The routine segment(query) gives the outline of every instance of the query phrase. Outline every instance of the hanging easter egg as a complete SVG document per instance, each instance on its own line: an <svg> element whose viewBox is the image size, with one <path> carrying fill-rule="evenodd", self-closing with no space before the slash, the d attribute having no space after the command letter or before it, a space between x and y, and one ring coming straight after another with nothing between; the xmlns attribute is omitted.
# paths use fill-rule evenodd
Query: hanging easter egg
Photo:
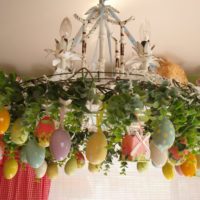
<svg viewBox="0 0 200 200"><path fill-rule="evenodd" d="M189 154L187 160L181 165L180 166L182 173L186 176L191 177L195 175L197 170L197 160L195 155L191 154Z"/></svg>
<svg viewBox="0 0 200 200"><path fill-rule="evenodd" d="M151 155L150 155L152 163L155 167L163 167L167 161L168 157L168 152L167 150L163 151L160 151L157 147L153 142L152 140L150 143L150 149Z"/></svg>
<svg viewBox="0 0 200 200"><path fill-rule="evenodd" d="M100 171L100 165L94 165L90 163L88 165L88 170L92 173L96 173Z"/></svg>
<svg viewBox="0 0 200 200"><path fill-rule="evenodd" d="M0 165L1 163L1 162L3 159L5 148L5 144L2 139L2 137L0 137Z"/></svg>
<svg viewBox="0 0 200 200"><path fill-rule="evenodd" d="M8 111L5 107L4 107L0 109L0 134L4 134L8 129L10 124L10 115Z"/></svg>
<svg viewBox="0 0 200 200"><path fill-rule="evenodd" d="M50 150L52 155L55 160L60 161L65 159L68 155L70 151L71 145L71 139L69 133L66 131L61 129L57 129L52 135L50 139Z"/></svg>
<svg viewBox="0 0 200 200"><path fill-rule="evenodd" d="M20 151L20 161L23 163L28 163L26 153L26 147L24 146Z"/></svg>
<svg viewBox="0 0 200 200"><path fill-rule="evenodd" d="M175 166L175 169L178 175L183 176L183 173L180 166Z"/></svg>
<svg viewBox="0 0 200 200"><path fill-rule="evenodd" d="M42 179L40 178L44 177L45 173L46 175L47 167L47 163L45 160L40 167L35 169L33 170L35 170L35 174L37 179Z"/></svg>
<svg viewBox="0 0 200 200"><path fill-rule="evenodd" d="M65 165L65 169L64 169L66 174L69 175L71 175L76 171L78 167L76 158L72 158L70 159L69 159Z"/></svg>
<svg viewBox="0 0 200 200"><path fill-rule="evenodd" d="M174 127L172 123L169 119L165 118L160 122L160 123L159 127L155 130L155 132L152 136L153 141L155 145L159 148L160 151L163 151L169 149L173 144L175 140L175 131Z"/></svg>
<svg viewBox="0 0 200 200"><path fill-rule="evenodd" d="M27 141L28 137L28 132L24 130L23 123L22 119L17 119L14 123L11 129L11 133L10 138L12 142L18 145L22 145Z"/></svg>
<svg viewBox="0 0 200 200"><path fill-rule="evenodd" d="M35 168L39 168L42 164L44 162L45 156L45 149L41 147L37 144L35 140L30 140L27 144L25 148L26 150L26 154L27 160L31 167Z"/></svg>
<svg viewBox="0 0 200 200"><path fill-rule="evenodd" d="M53 179L57 178L58 174L58 165L55 163L51 163L49 164L48 164L46 173L49 179Z"/></svg>
<svg viewBox="0 0 200 200"><path fill-rule="evenodd" d="M50 116L44 116L39 122L37 125L34 133L36 137L37 137L39 141L39 145L43 147L48 147L49 145L50 138L53 133L55 130L55 124L53 120Z"/></svg>
<svg viewBox="0 0 200 200"><path fill-rule="evenodd" d="M139 173L143 173L144 172L148 169L149 165L149 162L148 161L144 161L144 162L139 161L138 163L137 161L137 169Z"/></svg>
<svg viewBox="0 0 200 200"><path fill-rule="evenodd" d="M164 177L168 180L172 180L174 177L174 168L168 161L162 168L162 170Z"/></svg>
<svg viewBox="0 0 200 200"><path fill-rule="evenodd" d="M126 156L129 156L131 153L134 147L134 136L130 135L125 135L122 140L122 154Z"/></svg>
<svg viewBox="0 0 200 200"><path fill-rule="evenodd" d="M169 152L169 162L174 165L181 165L186 159L186 157L188 154L189 153L186 147L186 145L187 144L183 143L183 141L178 140L177 144L175 144L168 150Z"/></svg>
<svg viewBox="0 0 200 200"><path fill-rule="evenodd" d="M85 159L84 155L80 152L77 152L75 155L77 162L77 166L78 168L82 168L85 164Z"/></svg>
<svg viewBox="0 0 200 200"><path fill-rule="evenodd" d="M92 164L96 165L100 164L106 159L107 153L107 140L104 134L100 131L95 133L88 139L86 146L86 156L88 161Z"/></svg>
<svg viewBox="0 0 200 200"><path fill-rule="evenodd" d="M196 155L197 163L197 169L200 169L200 155Z"/></svg>
<svg viewBox="0 0 200 200"><path fill-rule="evenodd" d="M13 158L9 158L11 159L6 160L3 165L3 175L5 179L9 179L8 180L13 178L17 173L18 169L18 165L17 161Z"/></svg>
<svg viewBox="0 0 200 200"><path fill-rule="evenodd" d="M126 135L123 137L122 144L122 155L123 155L129 158L129 160L134 160L138 158L138 157L145 156L145 155L147 152L147 148L149 148L149 140L147 140L145 141L146 147L138 137L134 135ZM143 140L143 138L141 135L141 139Z"/></svg>

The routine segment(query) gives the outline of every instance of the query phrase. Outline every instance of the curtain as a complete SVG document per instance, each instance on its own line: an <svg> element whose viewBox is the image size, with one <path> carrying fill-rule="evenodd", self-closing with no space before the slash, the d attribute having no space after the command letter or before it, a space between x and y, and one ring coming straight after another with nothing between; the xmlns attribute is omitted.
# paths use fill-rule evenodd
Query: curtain
<svg viewBox="0 0 200 200"><path fill-rule="evenodd" d="M45 176L40 180L36 180L35 177L35 173L33 169L28 165L24 166L19 165L19 169L17 175L11 180L5 180L3 177L3 167L4 166L0 165L0 200L47 200L49 195L50 184L50 180Z"/></svg>

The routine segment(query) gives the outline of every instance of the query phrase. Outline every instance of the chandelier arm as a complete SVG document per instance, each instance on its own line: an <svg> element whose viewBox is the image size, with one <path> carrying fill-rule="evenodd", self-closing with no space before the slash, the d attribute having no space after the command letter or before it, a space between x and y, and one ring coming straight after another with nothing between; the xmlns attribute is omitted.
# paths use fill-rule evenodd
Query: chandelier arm
<svg viewBox="0 0 200 200"><path fill-rule="evenodd" d="M111 65L113 63L112 56L112 42L111 44L112 33L111 32L107 21L105 21L105 22L107 33L108 45L109 49L110 61ZM112 70L113 72L113 69Z"/></svg>
<svg viewBox="0 0 200 200"><path fill-rule="evenodd" d="M132 44L134 47L136 44L136 40L135 39L126 27L124 27L125 34L126 34L129 40ZM120 22L120 18L111 10L109 10L110 15L117 21Z"/></svg>

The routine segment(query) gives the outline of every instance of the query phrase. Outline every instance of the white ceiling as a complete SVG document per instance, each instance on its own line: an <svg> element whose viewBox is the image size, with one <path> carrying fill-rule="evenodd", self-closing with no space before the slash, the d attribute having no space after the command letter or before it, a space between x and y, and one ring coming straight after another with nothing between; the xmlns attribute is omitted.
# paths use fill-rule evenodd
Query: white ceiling
<svg viewBox="0 0 200 200"><path fill-rule="evenodd" d="M85 11L92 6L98 3L98 0L33 0L0 0L0 66L8 71L15 70L21 74L28 75L41 74L51 67L51 58L47 58L46 54L43 50L54 45L54 38L58 36L59 27L63 17L68 16L72 21L74 34L78 28L80 23L73 19L73 14L76 13L83 15ZM186 69L198 70L200 65L200 11L199 13L200 4L200 0L124 0L107 0L116 8L121 11L120 17L124 19L132 15L137 19L128 26L131 32L139 39L138 32L141 23L142 23L146 17L151 24L152 43L156 44L156 54L164 56L180 64Z"/></svg>

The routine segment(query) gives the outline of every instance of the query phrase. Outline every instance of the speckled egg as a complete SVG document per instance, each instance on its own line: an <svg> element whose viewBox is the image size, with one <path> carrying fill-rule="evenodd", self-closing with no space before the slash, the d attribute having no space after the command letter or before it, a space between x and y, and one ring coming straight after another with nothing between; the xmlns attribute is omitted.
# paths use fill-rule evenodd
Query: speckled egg
<svg viewBox="0 0 200 200"><path fill-rule="evenodd" d="M152 136L153 141L156 146L157 146L160 151L164 151L170 148L173 144L175 140L175 129L172 123L168 118L164 118L160 123L159 125Z"/></svg>

